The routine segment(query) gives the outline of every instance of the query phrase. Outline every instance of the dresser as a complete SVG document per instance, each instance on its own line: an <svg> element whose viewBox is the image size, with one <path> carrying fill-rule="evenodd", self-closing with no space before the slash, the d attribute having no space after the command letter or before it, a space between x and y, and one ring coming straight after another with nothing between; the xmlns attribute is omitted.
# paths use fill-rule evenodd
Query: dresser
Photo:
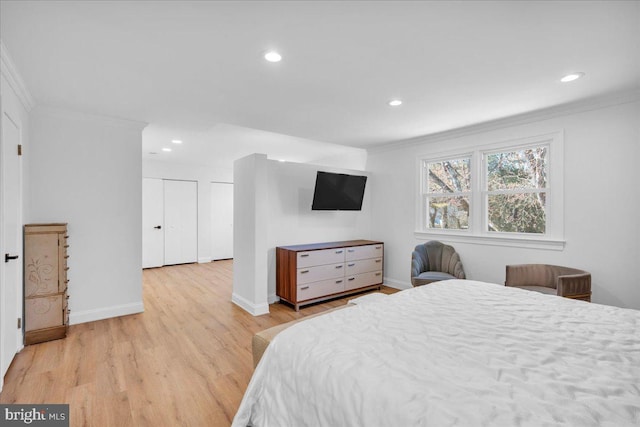
<svg viewBox="0 0 640 427"><path fill-rule="evenodd" d="M28 224L24 226L24 313L25 345L64 338L67 333L69 316L67 288L68 256L67 252L68 244L67 223L52 223L50 224Z"/></svg>
<svg viewBox="0 0 640 427"><path fill-rule="evenodd" d="M378 241L362 240L352 240L348 241L329 242L276 247L276 292L279 298L293 305L297 312L301 306L333 298L372 289L379 289L383 282L383 264L384 244Z"/></svg>

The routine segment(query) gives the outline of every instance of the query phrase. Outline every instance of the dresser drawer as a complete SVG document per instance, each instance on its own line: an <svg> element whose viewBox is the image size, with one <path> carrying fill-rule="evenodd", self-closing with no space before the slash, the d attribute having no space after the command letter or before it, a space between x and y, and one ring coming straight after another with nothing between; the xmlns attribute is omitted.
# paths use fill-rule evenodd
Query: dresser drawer
<svg viewBox="0 0 640 427"><path fill-rule="evenodd" d="M345 266L344 263L339 263L335 264L323 265L297 269L297 284L302 284L324 280L326 280L340 277L340 278L344 277Z"/></svg>
<svg viewBox="0 0 640 427"><path fill-rule="evenodd" d="M310 283L298 286L297 291L297 300L298 302L320 297L345 291L345 282L344 278L333 279Z"/></svg>
<svg viewBox="0 0 640 427"><path fill-rule="evenodd" d="M372 245L368 245L351 247L347 248L346 253L346 261L365 259L370 258L381 258L383 255L383 244L376 244Z"/></svg>
<svg viewBox="0 0 640 427"><path fill-rule="evenodd" d="M369 259L348 261L346 264L346 276L369 272L382 270L382 258L373 258Z"/></svg>
<svg viewBox="0 0 640 427"><path fill-rule="evenodd" d="M372 285L382 284L383 280L383 275L381 269L380 271L376 271L353 275L346 277L345 282L345 290L350 290Z"/></svg>
<svg viewBox="0 0 640 427"><path fill-rule="evenodd" d="M301 252L297 253L297 267L298 269L311 266L341 263L345 260L345 248L337 248L333 249Z"/></svg>
<svg viewBox="0 0 640 427"><path fill-rule="evenodd" d="M56 295L45 297L29 298L25 299L25 331L29 331L63 325L63 305L64 295Z"/></svg>
<svg viewBox="0 0 640 427"><path fill-rule="evenodd" d="M25 242L24 281L25 297L59 293L59 269L58 246L58 234L27 234L25 237Z"/></svg>

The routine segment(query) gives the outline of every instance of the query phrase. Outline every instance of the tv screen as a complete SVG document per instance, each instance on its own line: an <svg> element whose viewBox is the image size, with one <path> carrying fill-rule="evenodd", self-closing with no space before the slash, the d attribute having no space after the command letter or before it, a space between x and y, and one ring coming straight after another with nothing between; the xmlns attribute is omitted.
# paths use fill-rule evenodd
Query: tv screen
<svg viewBox="0 0 640 427"><path fill-rule="evenodd" d="M317 174L314 194L312 206L312 210L361 210L367 177L361 176L318 171Z"/></svg>

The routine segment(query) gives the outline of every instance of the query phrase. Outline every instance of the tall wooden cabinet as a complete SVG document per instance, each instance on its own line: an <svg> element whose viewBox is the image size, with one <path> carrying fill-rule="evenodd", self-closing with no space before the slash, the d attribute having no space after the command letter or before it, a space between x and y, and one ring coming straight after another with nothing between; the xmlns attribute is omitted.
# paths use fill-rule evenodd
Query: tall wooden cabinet
<svg viewBox="0 0 640 427"><path fill-rule="evenodd" d="M24 228L24 309L25 345L64 338L67 333L69 317L67 287L68 256L67 252L68 244L67 223L52 223L50 224L27 224Z"/></svg>
<svg viewBox="0 0 640 427"><path fill-rule="evenodd" d="M276 247L276 293L281 299L290 303L298 311L301 306L362 291L380 288L383 282L383 262L384 246L383 242L366 240L353 240L349 241L330 242Z"/></svg>

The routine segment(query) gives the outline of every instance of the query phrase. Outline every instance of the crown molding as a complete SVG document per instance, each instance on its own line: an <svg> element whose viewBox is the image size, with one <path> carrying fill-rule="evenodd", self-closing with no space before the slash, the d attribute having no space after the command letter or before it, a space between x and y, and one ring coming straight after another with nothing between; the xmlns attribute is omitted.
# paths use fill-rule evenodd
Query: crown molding
<svg viewBox="0 0 640 427"><path fill-rule="evenodd" d="M377 153L395 150L467 136L517 125L527 124L566 115L589 111L640 101L640 90L631 90L592 98L542 109L494 120L449 130L398 141L394 141L367 148L367 153Z"/></svg>
<svg viewBox="0 0 640 427"><path fill-rule="evenodd" d="M121 118L87 113L69 110L57 107L39 105L33 110L34 115L62 119L90 122L105 125L130 129L138 131L142 131L149 123Z"/></svg>
<svg viewBox="0 0 640 427"><path fill-rule="evenodd" d="M4 42L0 39L0 71L16 94L20 101L29 113L35 105L34 99L23 80L9 54Z"/></svg>

